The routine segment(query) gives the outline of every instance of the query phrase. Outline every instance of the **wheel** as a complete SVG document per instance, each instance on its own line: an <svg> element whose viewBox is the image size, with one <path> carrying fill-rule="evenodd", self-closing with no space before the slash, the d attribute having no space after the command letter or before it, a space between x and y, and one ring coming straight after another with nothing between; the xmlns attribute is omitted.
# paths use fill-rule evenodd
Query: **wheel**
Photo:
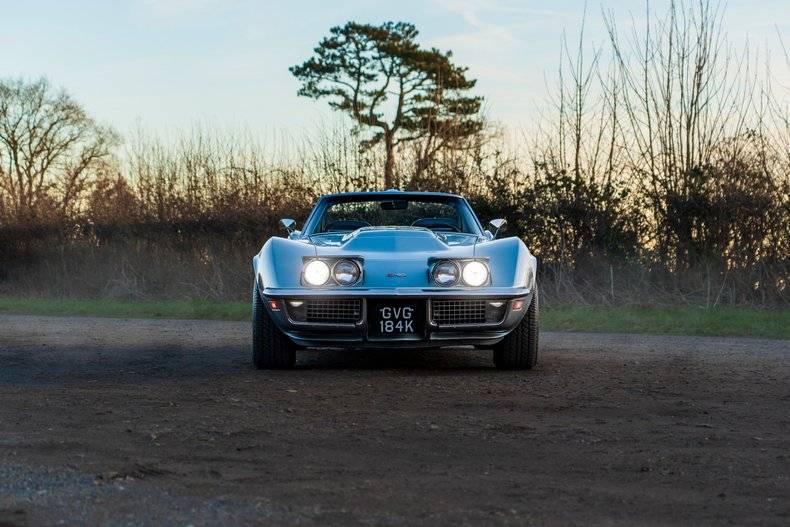
<svg viewBox="0 0 790 527"><path fill-rule="evenodd" d="M532 369L537 363L539 336L539 306L537 289L535 289L534 295L525 315L519 324L501 341L494 348L494 363L498 369Z"/></svg>
<svg viewBox="0 0 790 527"><path fill-rule="evenodd" d="M292 341L277 327L267 311L256 284L253 290L252 313L252 356L253 364L256 369L288 369L293 367L295 363L296 347Z"/></svg>

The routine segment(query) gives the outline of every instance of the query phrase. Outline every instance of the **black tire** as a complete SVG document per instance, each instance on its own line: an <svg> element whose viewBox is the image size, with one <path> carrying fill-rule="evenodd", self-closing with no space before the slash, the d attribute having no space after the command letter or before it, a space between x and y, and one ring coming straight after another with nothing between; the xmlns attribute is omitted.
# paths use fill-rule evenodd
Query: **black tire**
<svg viewBox="0 0 790 527"><path fill-rule="evenodd" d="M253 291L252 312L252 359L255 369L289 369L295 366L296 347L292 341L277 327L267 311L256 284Z"/></svg>
<svg viewBox="0 0 790 527"><path fill-rule="evenodd" d="M536 289L526 314L516 328L494 347L494 362L497 368L514 370L519 369L532 369L537 363L539 336L539 310L538 293Z"/></svg>

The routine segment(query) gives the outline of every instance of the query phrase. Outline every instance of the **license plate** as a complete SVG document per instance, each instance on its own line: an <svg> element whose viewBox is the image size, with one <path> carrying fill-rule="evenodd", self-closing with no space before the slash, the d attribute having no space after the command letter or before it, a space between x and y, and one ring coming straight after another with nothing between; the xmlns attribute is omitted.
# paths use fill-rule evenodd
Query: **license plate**
<svg viewBox="0 0 790 527"><path fill-rule="evenodd" d="M424 331L424 303L412 301L368 301L368 325L370 338L413 338L417 339L422 338Z"/></svg>

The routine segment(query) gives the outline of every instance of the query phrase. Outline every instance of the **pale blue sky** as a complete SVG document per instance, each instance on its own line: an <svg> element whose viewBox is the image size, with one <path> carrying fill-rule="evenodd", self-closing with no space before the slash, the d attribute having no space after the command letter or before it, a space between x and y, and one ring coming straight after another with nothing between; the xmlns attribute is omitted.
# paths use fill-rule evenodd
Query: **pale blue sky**
<svg viewBox="0 0 790 527"><path fill-rule="evenodd" d="M282 130L297 132L331 116L325 104L296 97L297 84L286 68L305 59L330 27L351 20L376 23L388 20L406 20L417 24L423 44L452 49L458 62L469 65L471 76L478 78L478 91L488 99L488 115L515 130L527 126L546 93L546 80L555 74L562 31L575 34L581 22L584 0L405 0L389 1L359 0L327 1L311 0L0 0L3 22L0 34L0 77L47 77L56 85L65 87L97 118L126 132L139 124L147 129L164 130L188 126L198 121L225 128L245 128L255 133ZM790 46L790 0L729 0L725 21L730 40L742 45L748 36L754 48L773 50L773 60L783 79L790 78L777 35L777 28ZM601 42L604 37L600 13L602 4L616 13L621 26L627 24L632 11L639 17L645 6L641 0L588 1L588 42ZM654 10L661 12L666 0L653 0Z"/></svg>

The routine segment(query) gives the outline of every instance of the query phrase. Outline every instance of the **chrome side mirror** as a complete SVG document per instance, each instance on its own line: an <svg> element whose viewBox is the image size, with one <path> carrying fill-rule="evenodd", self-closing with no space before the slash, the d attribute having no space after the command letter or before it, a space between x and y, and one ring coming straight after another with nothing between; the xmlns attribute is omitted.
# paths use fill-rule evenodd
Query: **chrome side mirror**
<svg viewBox="0 0 790 527"><path fill-rule="evenodd" d="M280 220L280 224L285 228L289 236L295 232L296 223L295 220L289 218L285 218Z"/></svg>
<svg viewBox="0 0 790 527"><path fill-rule="evenodd" d="M496 238L500 230L504 230L507 225L507 220L500 218L494 219L489 222L489 229L492 233L492 239Z"/></svg>

